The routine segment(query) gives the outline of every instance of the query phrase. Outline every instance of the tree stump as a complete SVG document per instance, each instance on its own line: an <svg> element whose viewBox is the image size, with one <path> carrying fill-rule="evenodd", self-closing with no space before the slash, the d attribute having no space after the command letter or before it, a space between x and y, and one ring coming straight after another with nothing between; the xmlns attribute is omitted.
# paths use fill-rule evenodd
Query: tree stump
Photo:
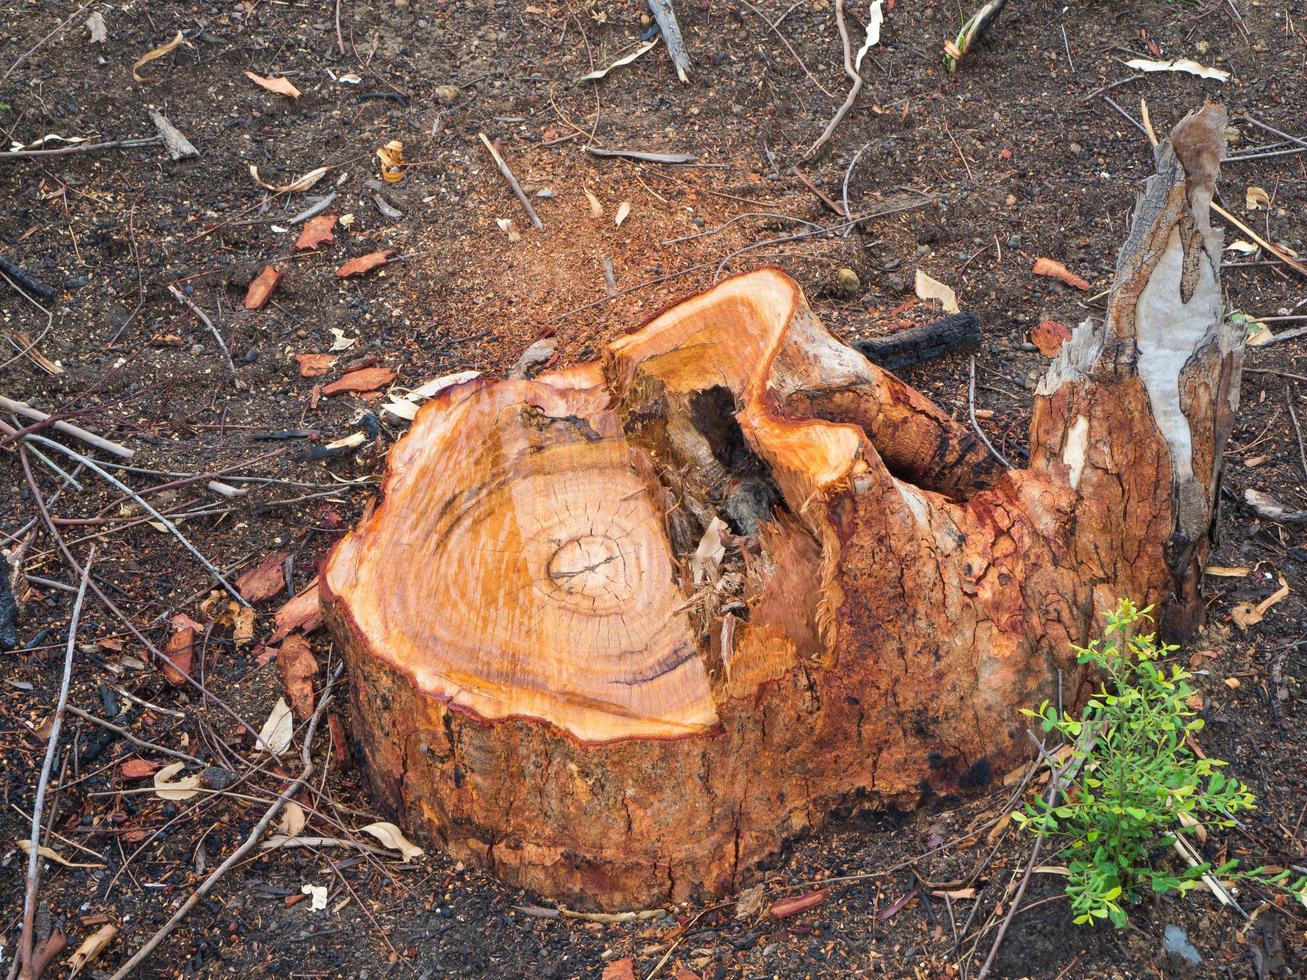
<svg viewBox="0 0 1307 980"><path fill-rule="evenodd" d="M1206 217L1223 142L1224 112L1212 106L1189 116L1162 145L1119 261L1106 322L1078 326L1036 391L1028 469L1004 471L970 432L914 390L835 340L810 312L797 285L777 268L748 272L674 306L607 348L598 362L525 380L463 383L428 404L392 451L381 504L331 552L322 576L324 613L349 662L355 738L378 799L409 829L517 884L580 909L625 909L721 895L841 806L913 807L929 796L979 790L1030 753L1020 709L1062 690L1073 703L1081 681L1069 646L1086 643L1121 596L1159 605L1171 634L1193 630L1202 608L1198 592L1225 443L1237 404L1243 337L1221 314L1220 239Z"/></svg>

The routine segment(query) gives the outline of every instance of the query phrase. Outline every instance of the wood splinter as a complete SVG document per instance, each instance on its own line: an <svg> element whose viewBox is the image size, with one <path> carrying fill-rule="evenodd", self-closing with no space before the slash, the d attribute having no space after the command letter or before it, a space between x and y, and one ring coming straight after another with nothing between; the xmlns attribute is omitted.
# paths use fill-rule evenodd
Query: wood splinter
<svg viewBox="0 0 1307 980"><path fill-rule="evenodd" d="M1221 454L1237 408L1243 336L1221 313L1220 237L1206 220L1214 175L1197 165L1222 152L1225 112L1207 106L1177 127L1179 153L1164 139L1120 259L1105 323L1082 323L1050 366L1034 396L1028 468L1005 471L973 433L911 387L834 339L815 318L795 281L773 267L742 274L673 307L607 347L597 362L496 383L478 379L447 389L427 404L391 453L383 502L329 554L320 580L324 614L348 661L355 736L378 801L413 834L437 839L453 855L574 908L616 910L708 899L743 885L795 835L817 828L839 807L912 807L930 797L976 792L1027 756L1021 709L1055 696L1061 675L1069 704L1083 693L1074 653L1122 597L1157 605L1164 634L1181 637L1197 627Z"/></svg>

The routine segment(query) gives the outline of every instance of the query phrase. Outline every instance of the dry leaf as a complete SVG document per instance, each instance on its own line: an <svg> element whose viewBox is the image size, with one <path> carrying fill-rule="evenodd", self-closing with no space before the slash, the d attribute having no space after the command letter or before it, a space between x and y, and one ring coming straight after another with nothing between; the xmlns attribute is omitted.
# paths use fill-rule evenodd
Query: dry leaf
<svg viewBox="0 0 1307 980"><path fill-rule="evenodd" d="M297 837L307 824L307 818L302 807L294 801L287 801L284 805L278 818L276 825L278 833L288 838Z"/></svg>
<svg viewBox="0 0 1307 980"><path fill-rule="evenodd" d="M334 338L333 344L330 348L330 352L337 352L351 349L357 342L357 337L347 337L341 328L329 328Z"/></svg>
<svg viewBox="0 0 1307 980"><path fill-rule="evenodd" d="M1218 566L1208 566L1203 569L1204 575L1223 577L1246 577L1250 572L1250 568L1243 566L1234 567Z"/></svg>
<svg viewBox="0 0 1307 980"><path fill-rule="evenodd" d="M262 308L282 278L282 273L278 268L268 264L250 284L244 302L245 310L256 310Z"/></svg>
<svg viewBox="0 0 1307 980"><path fill-rule="evenodd" d="M118 935L119 930L117 926L111 923L106 923L85 939L71 956L68 964L74 974L96 960Z"/></svg>
<svg viewBox="0 0 1307 980"><path fill-rule="evenodd" d="M956 294L953 289L930 276L921 269L917 269L915 276L915 292L920 299L927 300L932 299L941 301L945 313L952 314L960 312L960 308Z"/></svg>
<svg viewBox="0 0 1307 980"><path fill-rule="evenodd" d="M829 893L823 889L817 889L803 895L781 899L771 905L769 912L773 918L783 918L795 915L815 907L823 902Z"/></svg>
<svg viewBox="0 0 1307 980"><path fill-rule="evenodd" d="M317 886L305 884L301 889L301 893L311 896L311 905L310 907L312 911L322 911L326 909L327 903L328 889L324 886Z"/></svg>
<svg viewBox="0 0 1307 980"><path fill-rule="evenodd" d="M281 551L270 554L254 567L242 573L236 580L235 584L242 597L251 603L261 602L278 593L285 585L284 563L288 552Z"/></svg>
<svg viewBox="0 0 1307 980"><path fill-rule="evenodd" d="M613 70L631 63L649 51L658 43L659 37L647 42L630 54L616 60L605 68L591 72L578 78L578 82L597 80L601 79Z"/></svg>
<svg viewBox="0 0 1307 980"><path fill-rule="evenodd" d="M142 779L150 777L160 768L161 764L152 760L133 758L122 763L119 770L120 778L128 781Z"/></svg>
<svg viewBox="0 0 1307 980"><path fill-rule="evenodd" d="M633 970L633 962L630 957L609 962L604 968L601 980L635 980Z"/></svg>
<svg viewBox="0 0 1307 980"><path fill-rule="evenodd" d="M349 260L336 271L337 278L348 278L362 275L374 269L385 265L390 257L394 254L394 249L388 248Z"/></svg>
<svg viewBox="0 0 1307 980"><path fill-rule="evenodd" d="M1261 207L1269 208L1270 200L1268 193L1263 187L1252 185L1247 188L1245 202L1247 210L1254 211Z"/></svg>
<svg viewBox="0 0 1307 980"><path fill-rule="evenodd" d="M276 642L298 629L307 634L313 632L321 623L321 611L319 605L319 581L315 578L307 587L282 606L275 614L276 629L268 642Z"/></svg>
<svg viewBox="0 0 1307 980"><path fill-rule="evenodd" d="M166 680L174 686L181 687L187 684L186 675L190 675L194 652L194 630L188 627L182 627L171 634L163 651L168 659L163 661L161 668Z"/></svg>
<svg viewBox="0 0 1307 980"><path fill-rule="evenodd" d="M379 841L387 848L398 851L407 862L423 856L424 851L406 839L397 826L388 822L376 822L360 828L361 831L369 834Z"/></svg>
<svg viewBox="0 0 1307 980"><path fill-rule="evenodd" d="M1290 589L1282 576L1280 580L1281 586L1277 591L1255 606L1249 603L1240 603L1231 608L1231 618L1245 631L1251 626L1261 622L1266 612L1274 605L1289 595Z"/></svg>
<svg viewBox="0 0 1307 980"><path fill-rule="evenodd" d="M163 799L173 801L183 801L198 795L201 775L195 774L176 780L172 778L184 768L185 762L176 762L158 770L154 775L154 785L156 794Z"/></svg>
<svg viewBox="0 0 1307 980"><path fill-rule="evenodd" d="M90 33L90 43L99 44L103 44L107 39L107 31L105 21L102 13L97 10L90 15L85 25Z"/></svg>
<svg viewBox="0 0 1307 980"><path fill-rule="evenodd" d="M135 62L132 66L132 76L137 81L148 81L152 80L138 74L138 69L147 63L171 53L179 44L185 43L190 46L189 42L186 42L180 29L172 40L150 51Z"/></svg>
<svg viewBox="0 0 1307 980"><path fill-rule="evenodd" d="M396 372L391 369L382 367L372 367L350 372L322 388L323 395L329 396L345 392L370 392L390 383L396 376Z"/></svg>
<svg viewBox="0 0 1307 980"><path fill-rule="evenodd" d="M1206 78L1223 82L1229 79L1230 73L1224 70L1206 67L1190 59L1184 58L1166 61L1160 61L1140 58L1136 58L1126 62L1127 67L1147 72L1183 72Z"/></svg>
<svg viewBox="0 0 1307 980"><path fill-rule="evenodd" d="M596 219L602 217L603 213L603 207L596 195L587 188L582 188L587 199L589 205L591 216Z"/></svg>
<svg viewBox="0 0 1307 980"><path fill-rule="evenodd" d="M375 152L380 161L380 174L383 180L390 182L397 182L403 179L404 174L403 143L398 140L391 140Z"/></svg>
<svg viewBox="0 0 1307 980"><path fill-rule="evenodd" d="M102 863L83 863L73 862L65 858L50 847L41 845L37 849L38 855L68 868L102 868L107 866ZM26 854L30 854L31 848L30 840L22 839L17 841L17 846Z"/></svg>
<svg viewBox="0 0 1307 980"><path fill-rule="evenodd" d="M298 371L301 377L310 378L322 376L329 371L337 359L330 354L318 353L296 354L294 358L298 366Z"/></svg>
<svg viewBox="0 0 1307 980"><path fill-rule="evenodd" d="M1225 250L1237 252L1242 255L1252 255L1258 251L1259 246L1242 239L1237 239L1225 245Z"/></svg>
<svg viewBox="0 0 1307 980"><path fill-rule="evenodd" d="M246 646L253 640L255 611L250 607L238 606L233 602L232 616L233 620L233 641L238 648Z"/></svg>
<svg viewBox="0 0 1307 980"><path fill-rule="evenodd" d="M306 222L294 247L298 251L316 249L323 243L334 243L334 229L338 218L334 215L317 215Z"/></svg>
<svg viewBox="0 0 1307 980"><path fill-rule="evenodd" d="M314 707L314 695L313 680L318 670L318 664L307 639L302 634L292 634L285 638L277 652L277 659L286 691L297 715L306 720L312 714Z"/></svg>
<svg viewBox="0 0 1307 980"><path fill-rule="evenodd" d="M1247 346L1261 346L1271 342L1276 335L1263 323L1259 321L1249 321L1246 325L1247 331L1246 342Z"/></svg>
<svg viewBox="0 0 1307 980"><path fill-rule="evenodd" d="M295 180L285 185L275 185L265 182L260 176L256 165L250 164L249 169L251 176L259 186L275 193L296 193L308 190L318 182L328 171L327 166L319 167L304 174Z"/></svg>
<svg viewBox="0 0 1307 980"><path fill-rule="evenodd" d="M864 42L855 57L855 71L860 70L861 62L868 51L880 42L880 36L884 18L883 0L872 0L869 9L866 31Z"/></svg>
<svg viewBox="0 0 1307 980"><path fill-rule="evenodd" d="M1066 325L1060 322L1051 320L1041 321L1031 332L1031 340L1044 356L1052 358L1057 355L1066 341L1070 339L1071 331Z"/></svg>
<svg viewBox="0 0 1307 980"><path fill-rule="evenodd" d="M496 218L496 223L500 230L506 233L511 244L520 241L521 235L514 220L508 219Z"/></svg>
<svg viewBox="0 0 1307 980"><path fill-rule="evenodd" d="M267 91L297 99L302 95L301 91L287 79L283 77L272 78L260 76L248 70L243 73L255 83Z"/></svg>
<svg viewBox="0 0 1307 980"><path fill-rule="evenodd" d="M1090 290L1089 282L1071 272L1061 263L1047 257L1039 257L1034 262L1033 271L1035 275L1055 278L1068 285L1083 291Z"/></svg>
<svg viewBox="0 0 1307 980"><path fill-rule="evenodd" d="M629 202L623 201L619 206L615 215L615 225L620 227L629 215L631 211L631 206Z"/></svg>
<svg viewBox="0 0 1307 980"><path fill-rule="evenodd" d="M274 755L281 755L290 745L293 737L294 721L291 709L284 698L279 698L259 733L257 752L269 752Z"/></svg>

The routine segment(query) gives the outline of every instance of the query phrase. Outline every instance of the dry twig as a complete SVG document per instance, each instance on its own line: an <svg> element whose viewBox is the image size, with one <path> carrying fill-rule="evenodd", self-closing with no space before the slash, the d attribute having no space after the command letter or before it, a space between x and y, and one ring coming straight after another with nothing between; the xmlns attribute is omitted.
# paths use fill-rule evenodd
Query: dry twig
<svg viewBox="0 0 1307 980"><path fill-rule="evenodd" d="M844 70L852 82L851 86L844 102L832 118L823 132L804 154L804 159L810 159L820 151L830 139L837 128L851 109L864 84L862 77L854 67L852 47L848 32L844 14L844 0L836 0L836 18L843 48Z"/></svg>
<svg viewBox="0 0 1307 980"><path fill-rule="evenodd" d="M541 220L506 162L485 133L478 133L479 138L491 155L499 170L530 219L534 227L539 231L543 226Z"/></svg>

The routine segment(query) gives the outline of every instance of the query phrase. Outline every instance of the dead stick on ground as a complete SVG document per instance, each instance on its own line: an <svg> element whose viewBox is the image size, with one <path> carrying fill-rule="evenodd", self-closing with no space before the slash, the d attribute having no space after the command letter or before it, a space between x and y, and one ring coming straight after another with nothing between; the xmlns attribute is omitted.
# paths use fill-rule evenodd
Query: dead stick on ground
<svg viewBox="0 0 1307 980"><path fill-rule="evenodd" d="M804 160L811 159L828 142L837 128L851 109L864 83L862 78L854 67L851 43L848 33L844 15L844 0L836 0L836 18L843 48L844 70L851 80L852 84L844 102L834 115L821 135L804 154Z"/></svg>
<svg viewBox="0 0 1307 980"><path fill-rule="evenodd" d="M69 626L60 692L52 722L45 756L37 787L33 811L23 912L21 945L22 977L33 978L34 918L39 879L41 826L46 794L67 707L75 651L78 626L95 556L95 548L93 544L84 567Z"/></svg>
<svg viewBox="0 0 1307 980"><path fill-rule="evenodd" d="M134 456L135 451L76 426L61 420L56 420L51 424L55 429L120 458L129 459ZM37 410L27 403L0 396L0 409L32 419L38 422L44 422L51 418L50 414Z"/></svg>
<svg viewBox="0 0 1307 980"><path fill-rule="evenodd" d="M80 708L70 705L67 710L78 717L112 732L143 748L202 766L209 765L202 760L182 752L139 738L127 730Z"/></svg>
<svg viewBox="0 0 1307 980"><path fill-rule="evenodd" d="M155 136L90 143L81 143L69 146L49 149L28 149L11 151L0 153L0 162L13 159L62 156L102 150L124 148L138 148L163 142L162 136Z"/></svg>
<svg viewBox="0 0 1307 980"><path fill-rule="evenodd" d="M236 369L228 348L222 336L212 321L193 301L174 286L168 285L169 292L182 304L191 310L204 323L216 340L229 366L233 379L236 379Z"/></svg>
<svg viewBox="0 0 1307 980"><path fill-rule="evenodd" d="M543 226L541 220L506 162L485 133L479 133L478 136L491 155L499 170L522 206L536 229L540 230Z"/></svg>
<svg viewBox="0 0 1307 980"><path fill-rule="evenodd" d="M301 751L302 770L300 775L286 790L279 794L250 833L243 844L216 868L148 942L112 975L111 980L123 980L157 948L187 915L212 889L228 870L257 848L263 837L280 811L307 783L315 768L311 758L312 743L320 720L331 699L334 685L344 669L342 664L336 671L324 690L309 722Z"/></svg>
<svg viewBox="0 0 1307 980"><path fill-rule="evenodd" d="M91 0L78 8L75 12L44 36L34 45L16 59L0 78L0 82L5 81L21 63L57 34L67 27L92 5L95 0Z"/></svg>
<svg viewBox="0 0 1307 980"><path fill-rule="evenodd" d="M1274 244L1261 237L1247 225L1213 201L1211 209L1224 218L1262 247L1303 276L1307 277L1307 265L1296 259Z"/></svg>
<svg viewBox="0 0 1307 980"><path fill-rule="evenodd" d="M1005 467L1010 470L1012 466L996 449L992 444L979 425L975 409L975 369L974 356L970 360L970 372L968 394L968 406L969 416L973 429L992 455Z"/></svg>

